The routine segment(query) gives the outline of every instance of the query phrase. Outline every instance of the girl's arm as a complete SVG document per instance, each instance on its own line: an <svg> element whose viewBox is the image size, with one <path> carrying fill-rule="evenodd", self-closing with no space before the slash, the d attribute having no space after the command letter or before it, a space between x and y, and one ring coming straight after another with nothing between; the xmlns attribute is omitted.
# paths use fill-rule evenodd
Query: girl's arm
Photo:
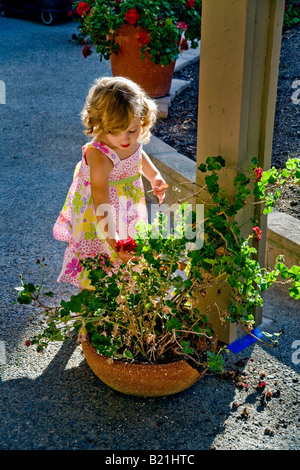
<svg viewBox="0 0 300 470"><path fill-rule="evenodd" d="M94 208L97 218L98 223L105 238L108 244L115 250L116 244L119 239L111 209L110 208L109 185L109 174L113 168L113 163L99 150L92 147L87 149L86 154L87 163L90 168L91 192ZM118 253L118 256L125 262L129 261L133 256L121 249Z"/></svg>
<svg viewBox="0 0 300 470"><path fill-rule="evenodd" d="M165 196L165 190L168 186L158 170L155 166L151 161L148 155L142 150L142 172L144 176L148 179L151 184L154 194L158 196L160 205L162 203Z"/></svg>

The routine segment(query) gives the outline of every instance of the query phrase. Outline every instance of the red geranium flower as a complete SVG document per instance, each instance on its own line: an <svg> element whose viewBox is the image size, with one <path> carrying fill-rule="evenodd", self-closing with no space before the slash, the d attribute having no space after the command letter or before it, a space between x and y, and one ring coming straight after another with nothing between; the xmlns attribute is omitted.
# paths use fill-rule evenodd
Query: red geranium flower
<svg viewBox="0 0 300 470"><path fill-rule="evenodd" d="M78 6L77 7L77 12L80 16L84 16L90 9L90 5L87 3L83 2L79 2Z"/></svg>
<svg viewBox="0 0 300 470"><path fill-rule="evenodd" d="M255 233L256 239L258 242L261 238L262 231L261 230L258 226L254 227L253 226L253 230Z"/></svg>
<svg viewBox="0 0 300 470"><path fill-rule="evenodd" d="M28 348L31 344L30 340L27 340L25 343L25 344Z"/></svg>
<svg viewBox="0 0 300 470"><path fill-rule="evenodd" d="M125 19L129 24L134 25L137 21L139 19L140 15L137 11L136 9L130 9L129 11L125 13Z"/></svg>
<svg viewBox="0 0 300 470"><path fill-rule="evenodd" d="M184 32L187 28L187 24L186 23L181 21L182 22L178 22L176 26L178 29L182 29Z"/></svg>
<svg viewBox="0 0 300 470"><path fill-rule="evenodd" d="M85 58L91 54L92 54L92 50L91 50L90 46L87 46L87 45L83 48L82 53Z"/></svg>
<svg viewBox="0 0 300 470"><path fill-rule="evenodd" d="M261 179L263 170L260 168L255 168L255 170L254 170L256 174L257 178L254 182L256 183L257 182Z"/></svg>
<svg viewBox="0 0 300 470"><path fill-rule="evenodd" d="M185 5L187 9L188 8L193 8L195 5L195 0L187 0Z"/></svg>
<svg viewBox="0 0 300 470"><path fill-rule="evenodd" d="M150 40L150 35L144 31L140 32L138 36L137 41L143 45L145 45L149 44Z"/></svg>
<svg viewBox="0 0 300 470"><path fill-rule="evenodd" d="M189 49L188 43L186 39L182 39L182 40L180 44L180 49L183 50L188 50L188 47Z"/></svg>
<svg viewBox="0 0 300 470"><path fill-rule="evenodd" d="M137 245L135 241L130 237L129 236L127 240L119 240L116 244L115 248L118 253L123 247L124 252L125 251L128 252L132 252Z"/></svg>

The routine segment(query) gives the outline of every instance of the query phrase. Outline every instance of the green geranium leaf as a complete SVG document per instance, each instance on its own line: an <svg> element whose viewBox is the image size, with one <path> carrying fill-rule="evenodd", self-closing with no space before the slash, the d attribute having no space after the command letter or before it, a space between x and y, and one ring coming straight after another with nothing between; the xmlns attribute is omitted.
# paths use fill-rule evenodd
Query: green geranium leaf
<svg viewBox="0 0 300 470"><path fill-rule="evenodd" d="M286 279L288 276L289 271L287 267L282 263L277 263L275 267L280 273L283 279Z"/></svg>
<svg viewBox="0 0 300 470"><path fill-rule="evenodd" d="M205 258L203 261L207 262L206 263L214 265L218 263L218 260L214 259Z"/></svg>
<svg viewBox="0 0 300 470"><path fill-rule="evenodd" d="M225 166L225 161L223 157L219 156L215 157L208 157L206 161L208 171L220 170L223 167Z"/></svg>
<svg viewBox="0 0 300 470"><path fill-rule="evenodd" d="M181 343L181 345L185 354L190 355L188 354L193 354L194 350L190 345L189 341L184 341L184 339Z"/></svg>
<svg viewBox="0 0 300 470"><path fill-rule="evenodd" d="M293 287L289 289L289 292L291 297L296 299L300 299L300 283L298 282L296 283L295 283Z"/></svg>
<svg viewBox="0 0 300 470"><path fill-rule="evenodd" d="M300 266L293 266L292 268L288 270L288 273L291 278L298 281L299 279L300 281Z"/></svg>
<svg viewBox="0 0 300 470"><path fill-rule="evenodd" d="M123 356L128 359L133 359L133 355L132 354L129 350L125 350L123 353Z"/></svg>
<svg viewBox="0 0 300 470"><path fill-rule="evenodd" d="M202 163L198 166L198 170L202 172L206 172L207 170L206 164Z"/></svg>
<svg viewBox="0 0 300 470"><path fill-rule="evenodd" d="M50 291L46 291L48 292L45 292L45 295L49 297L53 297L54 296L54 292Z"/></svg>
<svg viewBox="0 0 300 470"><path fill-rule="evenodd" d="M207 188L210 194L211 193L218 192L219 188L218 182L219 178L217 174L213 173L212 175L209 175L205 177L206 185L207 183Z"/></svg>
<svg viewBox="0 0 300 470"><path fill-rule="evenodd" d="M182 324L174 317L173 317L168 321L166 322L166 326L167 330L171 332L173 329L178 330L182 328Z"/></svg>
<svg viewBox="0 0 300 470"><path fill-rule="evenodd" d="M18 303L23 304L30 304L32 301L31 295L28 293L24 291L25 292L20 292L18 297L17 299Z"/></svg>

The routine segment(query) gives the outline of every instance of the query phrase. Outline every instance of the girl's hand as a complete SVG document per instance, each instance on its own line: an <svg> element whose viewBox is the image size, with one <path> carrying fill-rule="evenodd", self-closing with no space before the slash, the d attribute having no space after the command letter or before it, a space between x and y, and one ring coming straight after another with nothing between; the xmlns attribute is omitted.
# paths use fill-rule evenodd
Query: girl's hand
<svg viewBox="0 0 300 470"><path fill-rule="evenodd" d="M141 259L133 253L127 251L122 248L124 247L118 247L117 249L117 243L118 243L115 239L111 239L107 238L106 240L108 243L113 249L117 254L122 261L126 263L130 261L138 261Z"/></svg>
<svg viewBox="0 0 300 470"><path fill-rule="evenodd" d="M154 194L159 197L159 204L163 204L162 203L165 197L165 189L169 187L169 186L165 181L159 173L152 181L151 183Z"/></svg>
<svg viewBox="0 0 300 470"><path fill-rule="evenodd" d="M122 261L126 263L130 261L139 261L140 258L132 253L125 251L124 251L122 247L117 253L119 257Z"/></svg>

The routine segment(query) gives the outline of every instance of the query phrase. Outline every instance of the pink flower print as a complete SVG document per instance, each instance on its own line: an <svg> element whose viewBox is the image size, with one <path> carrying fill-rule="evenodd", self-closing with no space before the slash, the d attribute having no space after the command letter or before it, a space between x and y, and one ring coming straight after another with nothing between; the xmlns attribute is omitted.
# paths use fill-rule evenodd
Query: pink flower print
<svg viewBox="0 0 300 470"><path fill-rule="evenodd" d="M58 226L59 224L60 226L65 224L66 222L66 220L63 214L61 212L60 214L57 222Z"/></svg>
<svg viewBox="0 0 300 470"><path fill-rule="evenodd" d="M78 273L82 271L82 267L77 259L73 259L70 263L67 264L66 274L70 274L73 277L75 277L77 274Z"/></svg>
<svg viewBox="0 0 300 470"><path fill-rule="evenodd" d="M87 186L91 183L89 182L90 181L84 180L83 184L84 182L84 186Z"/></svg>
<svg viewBox="0 0 300 470"><path fill-rule="evenodd" d="M109 151L105 145L106 144L104 144L100 142L98 146L99 150L101 150L103 153L108 154L109 152Z"/></svg>

